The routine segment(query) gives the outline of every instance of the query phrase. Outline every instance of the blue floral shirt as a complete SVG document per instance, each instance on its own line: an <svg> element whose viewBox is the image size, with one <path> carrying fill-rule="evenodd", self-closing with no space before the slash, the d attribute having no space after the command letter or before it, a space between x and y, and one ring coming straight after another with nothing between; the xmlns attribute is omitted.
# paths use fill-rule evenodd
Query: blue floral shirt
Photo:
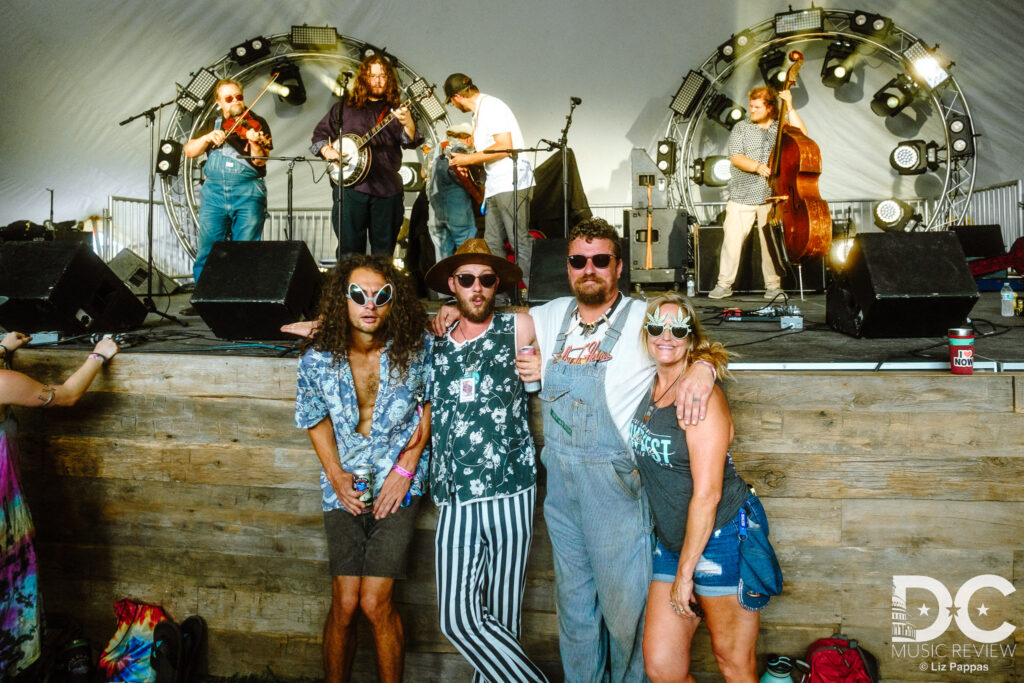
<svg viewBox="0 0 1024 683"><path fill-rule="evenodd" d="M388 352L390 341L380 357L380 381L369 437L364 436L356 431L359 421L359 407L352 374L348 361L343 359L333 366L334 357L331 353L309 349L300 357L298 365L295 422L297 427L307 429L314 427L326 417L331 419L343 469L348 472L359 466L370 466L373 471L374 497L378 495L385 479L414 432L419 422L418 408L431 401L430 377L433 336L424 332L424 348L411 359L407 377L398 378L392 375ZM421 455L412 485L413 494L424 493L428 475L430 448L428 443ZM342 507L323 470L321 470L322 508L326 511Z"/></svg>

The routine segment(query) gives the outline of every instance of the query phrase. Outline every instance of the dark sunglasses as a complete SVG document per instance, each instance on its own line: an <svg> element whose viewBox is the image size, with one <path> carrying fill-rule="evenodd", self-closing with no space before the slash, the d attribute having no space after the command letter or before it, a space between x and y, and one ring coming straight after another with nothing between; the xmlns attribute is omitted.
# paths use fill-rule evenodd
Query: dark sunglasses
<svg viewBox="0 0 1024 683"><path fill-rule="evenodd" d="M496 286L499 279L497 275L493 273L487 273L478 276L470 273L461 273L453 275L460 286L467 289L472 287L475 281L479 280L482 287L489 289Z"/></svg>
<svg viewBox="0 0 1024 683"><path fill-rule="evenodd" d="M357 283L350 283L348 289L347 297L358 306L365 307L368 302L368 296ZM374 296L372 301L377 308L385 305L391 301L393 290L391 283L386 283Z"/></svg>
<svg viewBox="0 0 1024 683"><path fill-rule="evenodd" d="M244 95L241 94L237 95L227 95L223 98L226 103L231 103L235 101L239 101L240 102L244 101Z"/></svg>
<svg viewBox="0 0 1024 683"><path fill-rule="evenodd" d="M690 334L690 327L683 325L685 326L673 326L670 328L672 336L679 340L685 339ZM645 329L648 335L652 337L660 337L666 329L664 325L657 325L649 323L645 323Z"/></svg>
<svg viewBox="0 0 1024 683"><path fill-rule="evenodd" d="M583 255L575 254L568 256L569 266L575 270L581 270L586 267L587 260L592 261L595 268L602 269L608 268L614 256L611 254L596 254L590 257Z"/></svg>

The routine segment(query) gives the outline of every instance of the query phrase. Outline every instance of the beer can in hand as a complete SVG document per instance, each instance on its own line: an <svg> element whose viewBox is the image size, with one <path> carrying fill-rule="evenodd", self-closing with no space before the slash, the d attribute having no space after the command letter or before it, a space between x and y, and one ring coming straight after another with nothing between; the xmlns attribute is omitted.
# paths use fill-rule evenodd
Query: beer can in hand
<svg viewBox="0 0 1024 683"><path fill-rule="evenodd" d="M524 390L528 393L535 393L540 391L541 387L541 383L538 381L524 381ZM532 346L523 346L518 349L518 354L523 355L536 355L536 349Z"/></svg>
<svg viewBox="0 0 1024 683"><path fill-rule="evenodd" d="M365 504L366 509L371 508L373 503L373 473L372 468L365 466L361 466L353 469L352 473L353 477L353 489L359 493L358 500Z"/></svg>

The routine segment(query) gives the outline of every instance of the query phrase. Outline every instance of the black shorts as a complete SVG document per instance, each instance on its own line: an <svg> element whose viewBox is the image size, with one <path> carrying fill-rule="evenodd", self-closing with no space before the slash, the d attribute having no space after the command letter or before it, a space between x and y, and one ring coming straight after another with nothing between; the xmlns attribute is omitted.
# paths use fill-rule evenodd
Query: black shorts
<svg viewBox="0 0 1024 683"><path fill-rule="evenodd" d="M329 556L331 576L367 576L398 579L406 578L409 549L413 535L417 513L422 496L413 496L410 504L378 521L370 512L354 516L344 509L324 511L324 520Z"/></svg>

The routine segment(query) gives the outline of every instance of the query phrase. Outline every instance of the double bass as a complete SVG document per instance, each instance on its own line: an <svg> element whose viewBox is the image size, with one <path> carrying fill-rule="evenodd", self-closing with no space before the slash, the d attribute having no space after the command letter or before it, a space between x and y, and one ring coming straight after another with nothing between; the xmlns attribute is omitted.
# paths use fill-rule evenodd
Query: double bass
<svg viewBox="0 0 1024 683"><path fill-rule="evenodd" d="M772 205L767 224L769 245L773 242L773 234L781 229L788 262L798 263L817 258L824 258L829 250L832 234L832 223L827 202L821 199L817 184L821 171L821 153L817 144L796 127L785 123L788 114L786 101L782 100L779 112L777 136L769 164L771 171ZM787 90L796 83L797 74L803 62L803 54L793 49L788 56L793 63L788 70L783 90Z"/></svg>

